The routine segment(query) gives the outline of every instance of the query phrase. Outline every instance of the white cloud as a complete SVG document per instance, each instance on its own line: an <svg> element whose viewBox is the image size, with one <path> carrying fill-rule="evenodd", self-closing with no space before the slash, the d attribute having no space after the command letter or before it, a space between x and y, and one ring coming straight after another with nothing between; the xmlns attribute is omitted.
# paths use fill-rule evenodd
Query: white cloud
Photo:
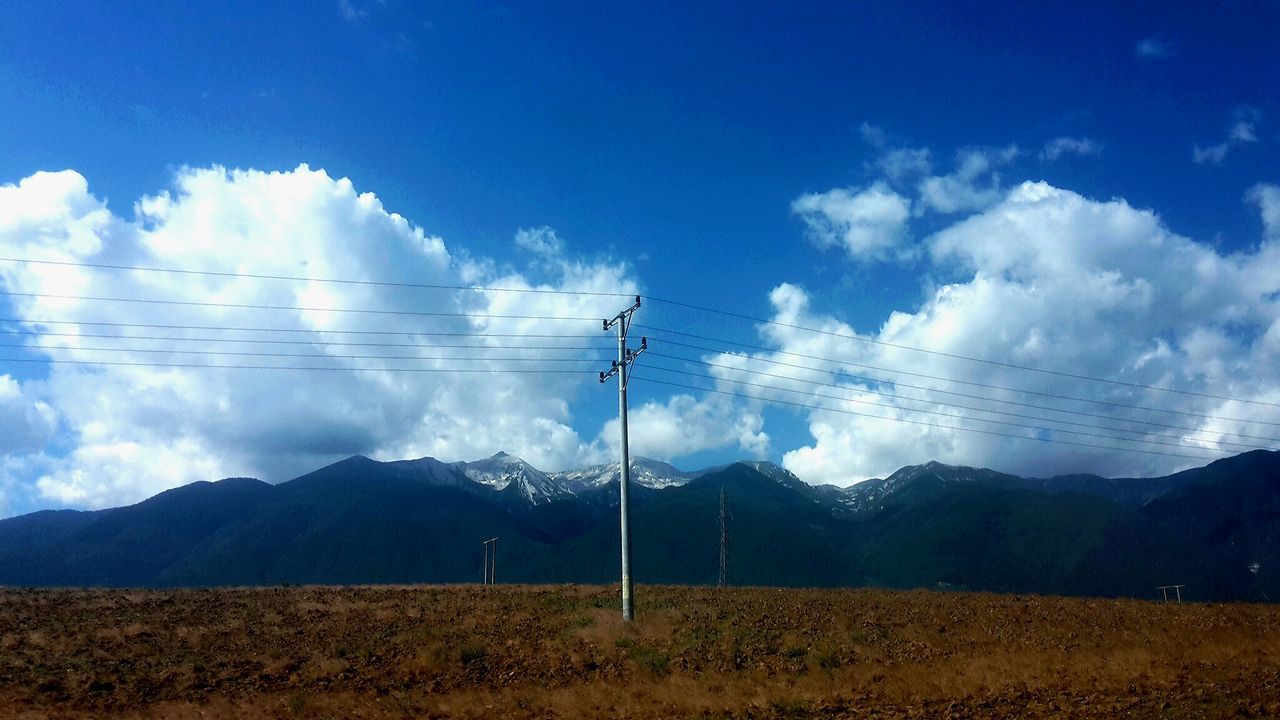
<svg viewBox="0 0 1280 720"><path fill-rule="evenodd" d="M930 175L932 171L930 150L924 148L898 148L884 152L876 161L876 166L893 182L905 182L917 177Z"/></svg>
<svg viewBox="0 0 1280 720"><path fill-rule="evenodd" d="M883 183L877 183L865 189L849 188L836 188L824 193L806 194L793 201L790 209L804 220L811 240L821 248L843 245L849 257L860 260L887 259L895 252L902 252L901 247L906 240L906 223L910 215L910 202Z"/></svg>
<svg viewBox="0 0 1280 720"><path fill-rule="evenodd" d="M1166 59L1172 56L1172 43L1167 40L1152 36L1144 39L1138 42L1135 46L1134 52L1136 57L1147 60L1159 60Z"/></svg>
<svg viewBox="0 0 1280 720"><path fill-rule="evenodd" d="M344 20L351 22L359 22L367 19L370 13L368 8L357 4L351 0L338 0L338 5L339 11Z"/></svg>
<svg viewBox="0 0 1280 720"><path fill-rule="evenodd" d="M1258 207L1263 224L1265 236L1272 240L1280 240L1280 186L1270 184L1260 183L1251 188L1245 198Z"/></svg>
<svg viewBox="0 0 1280 720"><path fill-rule="evenodd" d="M677 394L662 402L649 401L630 409L628 417L629 447L632 454L666 461L701 450L733 446L750 457L763 458L769 451L770 439L763 429L764 422L758 411L744 408L725 395L710 395L703 401L686 394ZM608 448L607 457L615 457L618 451L619 435L619 422L615 419L607 422L599 437L598 443Z"/></svg>
<svg viewBox="0 0 1280 720"><path fill-rule="evenodd" d="M1220 143L1207 146L1196 145L1193 149L1192 156L1193 161L1198 164L1220 164L1232 150L1246 144L1257 143L1256 126L1260 119L1260 115L1255 109L1246 108L1237 111L1238 118L1228 127L1226 138Z"/></svg>
<svg viewBox="0 0 1280 720"><path fill-rule="evenodd" d="M1088 138L1057 137L1046 143L1040 154L1042 160L1050 162L1055 161L1065 155L1076 155L1085 156L1098 154L1102 148L1100 144Z"/></svg>
<svg viewBox="0 0 1280 720"><path fill-rule="evenodd" d="M0 434L0 454L19 454L41 451L52 438L57 428L58 420L56 412L46 403L28 396L17 381L8 375L0 375L0 418L4 418L4 432Z"/></svg>
<svg viewBox="0 0 1280 720"><path fill-rule="evenodd" d="M1280 403L1280 368L1273 361L1280 344L1280 244L1273 235L1256 252L1227 255L1169 231L1155 214L1119 200L1100 202L1042 183L1023 183L986 210L949 226L926 241L936 273L958 279L936 287L914 312L895 312L869 336L809 308L807 295L797 287L782 284L771 294L775 321L901 345L1154 386ZM1078 421L1082 417L992 404L982 398L1010 400L1107 415L1099 425L1139 430L1137 434L1059 425L1052 438L1098 445L1116 444L1174 453L1232 453L1244 449L1221 442L1255 443L1227 433L1271 436L1271 428L1256 422L1280 422L1280 408L1072 380L765 324L759 328L769 347L789 353L1044 393L1080 395L1107 402L1158 407L1241 420L1229 421L1050 399L1011 391L952 384L764 352L752 356L819 368L768 367L768 372L791 378L835 382L845 390L813 388L790 380L750 378L771 387L751 394L797 400L783 388L806 390L811 402L832 409L809 412L812 443L784 454L784 465L808 481L843 484L892 472L899 466L932 458L1037 476L1083 470L1114 475L1150 475L1204 463L1200 460L1048 444L833 412L839 410L947 425L957 421L920 410L963 415L963 426L1015 434L1028 431L980 422L978 418L1045 424L948 407L957 403ZM1265 215L1280 198L1270 185L1249 193ZM762 369L740 354L714 355L716 363ZM886 385L886 380L976 395L965 400L930 390ZM1183 448L1115 443L1121 437L1187 444ZM813 399L814 391L846 397L847 401ZM1186 425L1188 432L1129 422ZM838 382L826 371L842 367L848 372ZM1102 438L1069 435L1064 430L1100 433Z"/></svg>
<svg viewBox="0 0 1280 720"><path fill-rule="evenodd" d="M1239 120L1230 127L1228 134L1228 139L1236 143L1252 143L1259 142L1255 130L1255 125L1256 121L1250 120Z"/></svg>
<svg viewBox="0 0 1280 720"><path fill-rule="evenodd" d="M946 214L983 209L997 202L1002 195L999 173L994 172L994 168L1011 162L1021 154L1016 146L1012 145L1002 149L968 149L958 153L955 170L946 176L932 176L922 179L917 186L921 201L917 206L917 215L929 211Z"/></svg>
<svg viewBox="0 0 1280 720"><path fill-rule="evenodd" d="M564 241L558 237L554 229L546 226L537 228L520 229L516 234L514 240L517 246L535 255L546 258L552 258L564 253Z"/></svg>
<svg viewBox="0 0 1280 720"><path fill-rule="evenodd" d="M870 147L878 152L877 158L867 166L877 169L893 182L904 182L920 176L928 175L931 171L931 152L926 148L896 147L892 145L886 132L882 129L865 122L860 127L860 133L863 139Z"/></svg>
<svg viewBox="0 0 1280 720"><path fill-rule="evenodd" d="M82 336L41 336L31 351L54 358L145 363L324 366L332 370L308 372L55 364L43 382L22 388L15 401L12 380L0 385L1 402L18 403L31 429L4 449L7 461L41 468L35 491L46 500L91 508L133 501L181 483L247 474L278 482L354 452L392 458L429 454L446 459L472 459L506 448L543 467L564 467L599 459L599 449L572 429L571 400L597 390L593 366L576 375L505 372L487 375L452 372L397 373L391 367L533 369L552 365L520 358L583 357L588 352L527 349L532 343L497 336L506 333L547 333L536 345L581 345L590 340L563 336L595 333L600 321L554 321L491 317L501 315L604 318L616 312L614 300L594 296L431 290L384 286L99 270L84 267L2 263L0 283L8 291L46 295L9 298L24 327ZM185 168L176 174L173 190L139 199L132 219L114 215L76 172L41 173L0 189L0 248L5 255L38 259L305 277L636 294L638 287L623 265L555 257L539 266L540 281L449 250L443 241L384 208L375 195L357 192L350 181L302 166L290 172ZM275 334L115 328L124 334L217 339L209 341L128 341L83 337L115 330L92 322L272 328L295 332ZM284 311L192 305L130 304L52 298L47 295L94 296L317 309ZM175 350L297 353L316 357L286 358L143 352ZM327 308L373 309L391 313L438 312L462 314L452 317L329 312ZM324 341L410 343L435 349L324 345ZM300 341L313 344L253 345L228 342L225 337ZM387 359L387 356L485 356L467 361ZM44 448L49 423L56 417L62 429L57 441ZM536 229L540 248L552 249L554 232ZM371 330L403 332L391 337L330 333ZM461 341L498 349L448 348L438 344ZM132 348L126 352L88 351L86 347ZM426 332L460 333L447 339Z"/></svg>

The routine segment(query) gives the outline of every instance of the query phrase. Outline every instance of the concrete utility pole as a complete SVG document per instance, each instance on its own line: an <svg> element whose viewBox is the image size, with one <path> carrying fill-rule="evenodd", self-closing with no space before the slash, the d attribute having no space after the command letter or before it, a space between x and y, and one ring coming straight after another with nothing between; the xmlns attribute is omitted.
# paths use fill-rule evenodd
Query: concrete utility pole
<svg viewBox="0 0 1280 720"><path fill-rule="evenodd" d="M496 584L496 560L497 544L500 537L495 537L488 540L483 541L484 551L484 586L492 585Z"/></svg>
<svg viewBox="0 0 1280 720"><path fill-rule="evenodd" d="M605 333L616 326L618 341L618 358L609 371L600 373L601 384L616 374L619 380L620 451L620 505L622 613L624 621L631 622L634 617L632 598L632 581L630 569L629 486L629 464L627 401L627 388L630 375L629 367L636 357L647 349L647 338L642 337L640 348L633 352L626 347L626 339L633 313L641 306L641 296L636 296L635 302L612 319L601 321Z"/></svg>

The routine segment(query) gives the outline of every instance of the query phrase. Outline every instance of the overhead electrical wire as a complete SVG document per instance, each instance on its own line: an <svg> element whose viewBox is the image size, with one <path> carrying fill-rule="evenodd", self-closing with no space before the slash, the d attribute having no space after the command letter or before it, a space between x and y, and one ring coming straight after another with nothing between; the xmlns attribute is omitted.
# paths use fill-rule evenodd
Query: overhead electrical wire
<svg viewBox="0 0 1280 720"><path fill-rule="evenodd" d="M0 322L24 323L34 325L81 325L139 329L185 330L303 334L396 336L561 339L602 339L601 333L589 334L451 332L389 330L351 330L106 322L61 320L29 320L18 318L0 318ZM838 366L848 366L970 385L1062 399L1096 402L1126 408L1245 423L1277 425L1266 421L1253 421L1093 400L986 384L877 367L819 356L772 349L759 345L687 333L679 333L707 341L825 362ZM935 387L910 384L895 380L860 376L841 370L842 374L855 379L1000 404L1103 420L1115 421L1189 432L1202 432L1200 428L1067 409L957 392ZM144 336L122 336L86 333L52 333L44 331L1 331L18 334L136 339L174 340L271 344L298 344L323 346L406 347L465 347L469 344L369 343L233 338L195 338ZM764 363L837 375L835 370L734 353L733 356ZM730 353L727 350L662 338L663 343L679 347L717 353ZM1274 442L1275 438L1223 430L1224 435ZM682 358L686 361L716 366L706 361ZM523 346L535 349L553 349L549 346ZM661 328L651 328L666 333L679 332ZM1065 424L1074 424L1064 420L1053 420ZM749 370L726 366L744 372Z"/></svg>
<svg viewBox="0 0 1280 720"><path fill-rule="evenodd" d="M647 296L650 301L757 323L770 325L881 346L1018 370L1139 389L1279 408L1280 403L1274 403L1149 385L1061 371L918 347L774 320L657 296ZM526 293L538 293L614 297L632 297L631 293L555 290L543 288L504 288L476 286L376 281L200 270L24 258L0 257L0 261L8 262L130 271L140 271L220 277L418 288ZM352 310L256 306L259 309L290 309L306 311L359 312L418 315L423 314L405 311ZM176 304L203 305L192 301L169 301L126 299L82 298L71 296L43 296L70 299L99 300L130 302L163 302ZM516 316L487 316L497 318L591 320L596 318L543 318ZM7 293L13 295L41 296L28 293ZM251 308L255 306L229 306Z"/></svg>
<svg viewBox="0 0 1280 720"><path fill-rule="evenodd" d="M22 323L32 325L85 325L97 327L109 327L182 330L310 334L331 334L403 336L475 337L530 338L603 338L600 332L589 334L539 333L448 332L405 330L369 330L302 328L286 328L140 323L93 321L8 318L0 318L0 322Z"/></svg>
<svg viewBox="0 0 1280 720"><path fill-rule="evenodd" d="M863 393L885 398L894 398L910 402L930 404L959 409L1051 423L1141 435L1145 437L1152 436L1180 440L1185 440L1182 436L1157 433L1152 431L1103 426L1035 415L1016 413L949 402L928 398L921 398L822 381L793 377L665 354L650 350L649 354L654 357L698 364L729 370L733 372L778 379L786 381ZM1251 449L1267 449L1261 445L1215 440L1211 442ZM735 381L719 375L700 375L717 380ZM1187 428L1189 432L1198 433L1210 432L1194 428ZM1280 443L1279 439L1253 438ZM1114 421L1127 422L1124 418L1107 418ZM907 410L912 409L894 405L889 407Z"/></svg>
<svg viewBox="0 0 1280 720"><path fill-rule="evenodd" d="M733 355L755 361L838 376L842 375L881 385L898 386L988 402L1033 408L1053 412L1199 433L1208 432L1200 429L1116 417L1004 400L855 375L843 367L856 367L889 374L898 374L1070 401L1088 402L1119 408L1174 414L1230 422L1257 423L1280 427L1280 423L1203 415L987 384L900 370L894 370L829 358L807 355L637 323L635 327L668 334L816 360L843 366L839 371L777 361L748 355ZM656 366L654 370L845 402L858 402L905 412L920 412L967 421L989 423L1051 433L1113 439L1122 442L1187 447L1185 438L1139 430L1100 426L1058 419L948 403L934 399L914 398L896 393L884 393L653 352L656 357L700 364L758 376L850 390L912 402L927 403L969 411L1137 435L1144 439L1125 438L1057 428L1049 428L873 402L863 399L839 397ZM1095 377L897 344L849 334L775 321L669 299L649 296L648 300L704 312L888 347L1086 381L1132 388L1280 408L1280 403L1262 402ZM351 284L408 288L443 289L453 291L490 291L490 292L545 293L543 294L601 296L601 297L632 297L631 293L607 293L594 291L560 291L545 288L500 288L501 287L308 278L309 277L160 268L0 257L0 261L86 267L90 268L291 281ZM423 312L423 311L356 309L199 302L169 299L114 298L0 291L0 295L218 308L459 318L595 322L599 317ZM327 330L69 321L34 321L20 318L0 318L0 322L19 322L29 325L71 324L125 328L232 331L232 332L337 333L340 334L412 336L570 338L570 337L597 338L599 335L536 334L534 333L485 334L485 333L456 332L458 333L416 332L417 331ZM43 350L198 354L206 356L337 359L339 360L460 360L460 361L599 362L593 359L574 358L483 358L483 357L453 357L299 354L302 353L218 352L209 350L137 349L137 348L48 347L0 344L0 346ZM505 346L437 343L437 344L320 342L303 340L274 340L264 338L180 338L124 335L8 331L12 333L69 337L95 337L121 340L163 340L163 341L228 342L229 343L313 345L313 346L420 347L421 348L450 347L512 351L518 350L605 350L604 347ZM132 363L114 361L34 360L25 358L0 358L0 361L139 366L325 370L368 370L380 371L496 372L498 369L304 367L304 366L201 365L192 363ZM726 351L665 339L668 344L717 353ZM1200 441L1245 448L1259 447L1226 441ZM1275 439L1236 433L1221 434L1275 442ZM1184 440L1182 443L1166 443L1150 439L1152 436ZM735 395L718 389L683 386L696 390ZM868 417L926 424L904 419L867 415ZM753 398L762 401L796 405L779 399ZM955 428L974 432L1001 434L971 428ZM545 372L581 373L575 370L549 370ZM816 409L846 412L849 411L813 406ZM524 372L544 372L536 369L521 369ZM1129 448L1105 448L1141 452ZM651 382L674 385L654 379Z"/></svg>
<svg viewBox="0 0 1280 720"><path fill-rule="evenodd" d="M512 368L508 367L480 368L471 367L457 368L382 367L372 368L356 368L340 366L263 365L77 360L50 358L41 359L0 357L0 362L22 362L79 365L193 369L247 370L326 371L352 372L357 371L411 373L456 373L477 374L498 373L583 375L589 371L551 368ZM766 398L721 390L665 381L654 378L636 377L648 382L757 400L764 402L939 428L1019 439L1033 440L1101 449L1200 459L1214 459L1209 456L1143 450L1135 448L1097 445L1061 439L1012 434L955 425L946 425L897 417L889 417L806 403L800 403L774 398ZM1031 430L1053 433L1051 429L1021 426ZM970 418L942 413L933 413L962 420ZM818 397L829 397L819 394L809 394ZM696 375L682 371L682 375ZM773 390L779 390L768 386L760 386ZM1006 425L1017 425L1010 423L998 423Z"/></svg>
<svg viewBox="0 0 1280 720"><path fill-rule="evenodd" d="M638 324L634 327L648 331L697 339L766 352L821 361L880 372L903 375L972 386L1062 400L1090 403L1110 407L1171 414L1212 420L1280 426L1280 423L1258 420L1249 420L1132 404L997 385L874 366L851 361L774 349L768 347L670 329ZM1043 406L962 394L940 389L905 384L890 380L875 379L876 382L886 382L912 388L973 398L989 399L993 401L1033 408L1048 409ZM724 353L725 350L683 343L659 336L653 336L665 343L711 352ZM1067 410L1053 409L1058 412L1091 415ZM766 363L775 361L760 359ZM1178 426L1163 426L1174 428Z"/></svg>
<svg viewBox="0 0 1280 720"><path fill-rule="evenodd" d="M504 373L533 374L567 374L580 375L587 371L552 368L548 369L532 368L357 368L339 366L314 366L219 364L165 363L111 361L0 357L0 362L38 363L102 366L151 367L158 368L203 369L264 370L358 372L449 373L470 373L481 374Z"/></svg>
<svg viewBox="0 0 1280 720"><path fill-rule="evenodd" d="M1020 423L967 416L927 409L911 408L844 396L839 396L758 383L678 370L660 366L647 366L647 369L725 382L777 392L786 392L819 398L862 404L910 413L920 413L976 422L980 422L1044 432L1053 432L1125 442L1183 448L1189 447L1211 451L1211 448L1201 448L1185 442L1173 443L1141 438L1126 438L1097 433L1029 425ZM1263 447L1246 445L1246 449L1269 449ZM765 402L771 402L770 398L759 398Z"/></svg>
<svg viewBox="0 0 1280 720"><path fill-rule="evenodd" d="M1048 417L1009 412L873 390L852 388L840 384L793 377L663 353L650 353L655 357L704 365L739 373L844 390L855 390L880 397L893 398L910 402L931 404L958 409L1062 425L1182 440L1176 436L1122 428L1101 426ZM130 336L65 333L39 333L32 331L7 331L13 334L66 337L95 337L117 340L145 340L250 343L332 346L414 347L426 349L447 348L512 351L537 350L568 351L592 350L604 352L611 348L539 346L507 347L471 343L453 344L373 343L338 343L290 340L191 338L167 336ZM355 355L237 352L204 349L198 350L185 350L170 348L139 348L64 346L36 346L0 343L0 347L14 347L47 350L197 354L242 357L270 357L331 359L421 360L502 360L497 358L464 355L444 356L400 355ZM817 395L903 410L926 412L930 411L853 399ZM1257 449L1262 446L1219 440L1213 442L1248 449ZM599 359L545 358L551 362L593 362ZM835 375L835 371L783 363L779 364ZM693 376L716 380L738 381L711 375L689 373ZM539 358L511 358L516 361L529 362ZM1061 432L1074 432L1061 428L1052 428ZM748 356L736 356L751 360L759 360ZM1203 432L1192 428L1185 428L1193 432ZM747 383L766 388L771 386ZM786 388L775 389L796 392Z"/></svg>
<svg viewBox="0 0 1280 720"><path fill-rule="evenodd" d="M1018 370L1074 379L1115 385L1132 388L1273 407L1280 407L1280 403L1273 403L1128 382L1013 363L917 347L868 338L855 335L788 323L657 297L649 296L650 301L691 309L754 322L881 346Z"/></svg>
<svg viewBox="0 0 1280 720"><path fill-rule="evenodd" d="M239 272L180 269L115 264L0 257L0 261L6 262L128 271L139 271L202 276L307 282L367 286L465 291L518 293L612 297L634 297L635 293L568 290L560 290L544 288L512 288L481 286L341 279Z"/></svg>
<svg viewBox="0 0 1280 720"><path fill-rule="evenodd" d="M970 399L1088 417L1199 433L1208 431L1202 429L1063 409L956 392L902 383L897 383L845 373L850 378L880 384L886 384ZM794 379L800 382L813 382L834 387L847 387L833 384L792 378L788 376L769 373L704 360L674 356L651 350L651 354L657 357L664 357L712 367L784 379ZM842 374L832 370L739 355L732 355L739 358L828 374L838 377ZM864 392L957 407L968 407L929 398L914 398L897 393L883 393L867 388ZM1216 432L1237 437L1274 442L1280 442L1277 438L1251 435L1223 430ZM1004 414L1012 414L994 410L982 410L988 412L1000 412Z"/></svg>
<svg viewBox="0 0 1280 720"><path fill-rule="evenodd" d="M376 347L399 348L480 348L510 350L548 350L611 351L617 348L606 345L590 346L527 345L498 345L479 343L390 343L368 342L342 342L315 340L286 340L255 338L231 338L109 334L103 333L80 333L10 330L0 329L0 334L40 337L79 338L184 342L200 342L285 345L300 345L326 347Z"/></svg>
<svg viewBox="0 0 1280 720"><path fill-rule="evenodd" d="M20 292L0 290L0 295L95 302L110 302L232 309L243 309L302 312L365 314L400 316L433 317L450 317L480 319L508 319L558 321L584 321L599 322L599 317L504 314L464 313L350 308L329 308L233 303L226 303L161 299L123 298Z"/></svg>
<svg viewBox="0 0 1280 720"><path fill-rule="evenodd" d="M184 350L168 348L118 348L54 346L34 348L44 350L200 355L204 357L263 357L311 360L320 359L343 360L416 361L517 362L582 363L598 363L598 358L532 358L510 357L500 358L465 356L347 355L292 353L239 352L216 350ZM1121 442L1182 448L1188 443L1170 443L1148 438L1126 438L1060 428L1052 428L918 408L909 408L857 398L846 397L781 387L657 366L652 366L652 370L717 381L723 381L773 392L783 392L844 402L852 402L904 412L917 413L1044 432L1116 440ZM802 379L757 372L753 373L790 381L842 388L841 386ZM185 366L206 367L186 363L154 363L159 366ZM136 366L142 363L119 363L109 361L98 364L111 365L124 364ZM683 359L654 353L658 357L677 360ZM395 370L406 368L357 368L364 370L390 369ZM0 347L31 347L0 343ZM759 398L766 403L774 399ZM213 365L212 367L230 367L227 365ZM299 367L290 365L282 368Z"/></svg>
<svg viewBox="0 0 1280 720"><path fill-rule="evenodd" d="M601 362L600 358L541 358L450 356L382 355L349 355L257 352L237 351L187 350L168 348L118 348L55 346L35 346L16 344L0 343L0 348L15 348L65 351L138 353L155 354L179 354L211 356L297 358L326 359L420 360L459 360L505 362L511 361L516 362L544 361L549 362ZM510 348L493 348L500 350L510 350Z"/></svg>
<svg viewBox="0 0 1280 720"><path fill-rule="evenodd" d="M832 408L804 403L758 397L742 393L666 381L639 374L631 378L643 382L718 394L815 410L819 410L902 423L1024 440L1068 445L1113 451L1139 453L1150 455L1189 458L1199 460L1218 459L1222 456L1206 456L1100 445L1052 438L1046 438L940 424L906 418L888 417L839 408Z"/></svg>

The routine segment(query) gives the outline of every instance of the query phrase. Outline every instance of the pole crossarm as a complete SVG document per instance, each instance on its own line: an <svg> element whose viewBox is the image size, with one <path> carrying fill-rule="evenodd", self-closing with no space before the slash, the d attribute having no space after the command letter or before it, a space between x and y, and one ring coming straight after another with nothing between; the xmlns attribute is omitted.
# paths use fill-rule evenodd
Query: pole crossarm
<svg viewBox="0 0 1280 720"><path fill-rule="evenodd" d="M629 307L618 313L612 320L602 320L602 330L607 332L615 327L619 327L618 334L620 341L620 356L618 360L612 360L610 370L599 373L599 380L602 384L616 375L621 377L621 385L624 390L628 385L630 373L629 367L636 358L647 349L647 337L642 337L640 348L632 350L625 347L625 339L629 330L634 312L641 307L641 296L636 296L634 303Z"/></svg>

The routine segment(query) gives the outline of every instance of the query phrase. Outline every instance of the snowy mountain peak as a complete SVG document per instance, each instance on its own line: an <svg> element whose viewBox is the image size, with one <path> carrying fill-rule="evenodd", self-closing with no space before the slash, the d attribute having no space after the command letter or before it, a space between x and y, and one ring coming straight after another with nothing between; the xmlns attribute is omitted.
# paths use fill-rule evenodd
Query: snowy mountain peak
<svg viewBox="0 0 1280 720"><path fill-rule="evenodd" d="M695 477L697 473L686 473L664 462L642 457L633 457L630 463L630 479L633 484L652 489L659 489L682 485ZM551 475L574 493L619 482L620 471L620 463L610 463L580 469L563 471Z"/></svg>
<svg viewBox="0 0 1280 720"><path fill-rule="evenodd" d="M763 475L784 485L793 485L797 483L804 484L798 476L786 469L774 463L767 461L744 461L741 463L750 467Z"/></svg>
<svg viewBox="0 0 1280 720"><path fill-rule="evenodd" d="M474 482L491 488L499 492L516 495L530 504L537 505L572 494L567 488L519 457L501 451L483 460L454 463L454 467Z"/></svg>

